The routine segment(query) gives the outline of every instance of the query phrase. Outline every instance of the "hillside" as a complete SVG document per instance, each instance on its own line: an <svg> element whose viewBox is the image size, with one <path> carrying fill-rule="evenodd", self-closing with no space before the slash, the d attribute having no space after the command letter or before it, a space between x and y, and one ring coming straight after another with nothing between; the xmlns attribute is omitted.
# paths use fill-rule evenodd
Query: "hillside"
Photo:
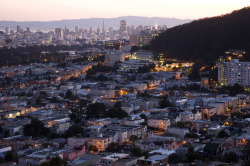
<svg viewBox="0 0 250 166"><path fill-rule="evenodd" d="M95 27L102 27L104 20L106 28L112 27L119 28L121 19L122 20L126 20L127 21L127 25L132 25L136 26L141 25L145 26L147 25L154 26L155 24L162 25L167 25L169 28L172 27L186 23L190 22L191 20L186 19L168 18L154 17L148 18L150 17L129 16L123 16L125 17L109 18L101 18L79 19L66 20L54 21L29 21L25 22L5 21L0 21L0 29L4 29L7 26L11 28L12 29L16 29L16 26L19 25L24 28L27 27L31 27L37 29L42 29L47 30L57 28L63 28L66 26L71 29L75 29L75 26L79 26L84 28Z"/></svg>
<svg viewBox="0 0 250 166"><path fill-rule="evenodd" d="M221 55L224 55L224 52L229 49L242 49L250 52L250 6L245 8L241 9L225 15L209 18L200 19L192 22L171 28L161 34L151 42L151 49L155 54L160 53L164 53L167 58L176 58L184 60L192 60L203 59L209 61L213 61Z"/></svg>

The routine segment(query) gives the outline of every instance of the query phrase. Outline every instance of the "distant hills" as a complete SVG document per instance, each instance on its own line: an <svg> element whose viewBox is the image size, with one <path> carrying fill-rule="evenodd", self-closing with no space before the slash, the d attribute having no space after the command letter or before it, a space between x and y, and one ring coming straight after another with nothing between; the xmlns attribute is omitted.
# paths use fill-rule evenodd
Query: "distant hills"
<svg viewBox="0 0 250 166"><path fill-rule="evenodd" d="M48 30L56 28L63 28L66 26L71 29L74 29L75 25L84 28L95 27L95 28L99 27L101 28L103 24L103 20L105 23L105 27L107 28L112 27L119 28L120 22L122 20L126 20L128 26L132 25L136 26L140 25L147 26L145 25L153 26L157 24L158 25L167 25L169 28L189 22L193 20L186 19L166 18L157 17L153 17L149 18L150 17L129 16L124 16L126 17L108 18L101 18L79 19L66 20L54 21L47 21L49 22L35 21L20 22L10 21L0 21L0 29L4 29L7 26L11 28L16 30L16 26L19 25L24 28L29 27L31 27L37 29L41 29Z"/></svg>
<svg viewBox="0 0 250 166"><path fill-rule="evenodd" d="M201 19L193 21L189 23L177 26L169 29L165 32L161 34L151 42L151 48L154 53L164 53L166 57L171 58L177 58L183 60L192 60L203 59L208 61L212 61L219 57L220 55L224 55L224 52L230 49L242 49L248 52L250 51L250 7L246 7L244 8L225 15L214 17Z"/></svg>

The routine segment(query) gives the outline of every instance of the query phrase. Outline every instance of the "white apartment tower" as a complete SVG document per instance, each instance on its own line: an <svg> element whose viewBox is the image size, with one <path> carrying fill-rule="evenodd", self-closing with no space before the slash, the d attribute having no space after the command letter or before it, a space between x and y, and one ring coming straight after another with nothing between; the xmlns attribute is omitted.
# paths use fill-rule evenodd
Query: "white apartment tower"
<svg viewBox="0 0 250 166"><path fill-rule="evenodd" d="M239 62L239 59L234 59L230 62L227 62L223 61L218 63L218 79L220 83L227 86L229 85L233 85L237 83L241 85L246 87L250 87L250 62Z"/></svg>

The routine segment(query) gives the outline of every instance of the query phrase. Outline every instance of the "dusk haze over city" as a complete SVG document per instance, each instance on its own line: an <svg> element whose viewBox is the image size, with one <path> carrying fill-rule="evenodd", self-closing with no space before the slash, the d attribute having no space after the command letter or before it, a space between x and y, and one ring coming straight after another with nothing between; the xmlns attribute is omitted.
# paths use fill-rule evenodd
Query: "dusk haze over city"
<svg viewBox="0 0 250 166"><path fill-rule="evenodd" d="M231 166L250 166L250 0L211 0L207 1L197 0L130 0L123 1L115 0L42 0L2 0L0 14L0 166Z"/></svg>

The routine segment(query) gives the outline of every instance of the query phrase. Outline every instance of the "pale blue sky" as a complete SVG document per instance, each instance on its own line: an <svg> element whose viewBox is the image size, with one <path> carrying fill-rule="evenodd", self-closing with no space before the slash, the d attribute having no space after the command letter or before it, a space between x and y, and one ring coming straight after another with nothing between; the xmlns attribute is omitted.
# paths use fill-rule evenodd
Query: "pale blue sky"
<svg viewBox="0 0 250 166"><path fill-rule="evenodd" d="M103 18L108 18L122 16L135 16L158 17L168 17L197 19L198 18L209 17L224 14L250 5L250 0L0 0L0 20L30 21L36 21L34 20L43 21L54 20L88 18L98 17Z"/></svg>

